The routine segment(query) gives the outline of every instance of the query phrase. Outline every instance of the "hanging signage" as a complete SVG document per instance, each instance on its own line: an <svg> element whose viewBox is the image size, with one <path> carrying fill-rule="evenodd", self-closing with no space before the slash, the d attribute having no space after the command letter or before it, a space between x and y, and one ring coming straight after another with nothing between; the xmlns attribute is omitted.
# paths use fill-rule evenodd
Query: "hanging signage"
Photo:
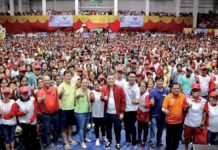
<svg viewBox="0 0 218 150"><path fill-rule="evenodd" d="M102 6L103 5L102 0L90 0L91 6Z"/></svg>
<svg viewBox="0 0 218 150"><path fill-rule="evenodd" d="M144 23L144 17L142 16L121 16L120 19L120 27L143 27Z"/></svg>
<svg viewBox="0 0 218 150"><path fill-rule="evenodd" d="M73 20L71 15L62 15L60 16L56 15L54 16L50 16L49 19L49 27L72 27L73 25Z"/></svg>

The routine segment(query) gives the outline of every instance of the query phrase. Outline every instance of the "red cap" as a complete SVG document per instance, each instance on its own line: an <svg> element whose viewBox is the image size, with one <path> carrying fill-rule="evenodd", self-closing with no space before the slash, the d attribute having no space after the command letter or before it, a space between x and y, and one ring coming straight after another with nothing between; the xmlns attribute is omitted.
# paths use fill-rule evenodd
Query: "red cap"
<svg viewBox="0 0 218 150"><path fill-rule="evenodd" d="M218 92L216 91L214 91L210 93L211 98L212 97L214 97L218 96Z"/></svg>
<svg viewBox="0 0 218 150"><path fill-rule="evenodd" d="M153 64L149 65L149 69L155 69L153 65L151 65Z"/></svg>
<svg viewBox="0 0 218 150"><path fill-rule="evenodd" d="M216 62L212 62L212 67L216 67L218 63Z"/></svg>
<svg viewBox="0 0 218 150"><path fill-rule="evenodd" d="M97 79L102 80L106 80L103 74L99 75L99 78Z"/></svg>
<svg viewBox="0 0 218 150"><path fill-rule="evenodd" d="M144 65L149 65L149 63L150 62L146 61L145 60Z"/></svg>
<svg viewBox="0 0 218 150"><path fill-rule="evenodd" d="M132 65L136 65L137 63L134 59L131 63Z"/></svg>
<svg viewBox="0 0 218 150"><path fill-rule="evenodd" d="M137 78L138 77L142 77L142 73L141 72L137 72L139 73L136 73Z"/></svg>
<svg viewBox="0 0 218 150"><path fill-rule="evenodd" d="M152 75L153 74L150 70L146 72L147 75L150 74Z"/></svg>
<svg viewBox="0 0 218 150"><path fill-rule="evenodd" d="M196 83L193 83L192 86L192 90L195 89L200 90L200 84Z"/></svg>
<svg viewBox="0 0 218 150"><path fill-rule="evenodd" d="M8 59L9 57L10 56L6 55L5 54L4 59Z"/></svg>
<svg viewBox="0 0 218 150"><path fill-rule="evenodd" d="M24 54L27 55L30 53L27 51L25 51Z"/></svg>
<svg viewBox="0 0 218 150"><path fill-rule="evenodd" d="M83 69L81 68L79 68L77 72L83 72Z"/></svg>
<svg viewBox="0 0 218 150"><path fill-rule="evenodd" d="M118 68L117 69L118 74L119 73L123 73L123 69L120 67Z"/></svg>
<svg viewBox="0 0 218 150"><path fill-rule="evenodd" d="M19 68L20 73L21 72L25 72L26 70L25 66L23 66Z"/></svg>
<svg viewBox="0 0 218 150"><path fill-rule="evenodd" d="M7 94L11 94L12 93L12 89L8 87L7 87L3 89L2 92L4 94L9 93Z"/></svg>
<svg viewBox="0 0 218 150"><path fill-rule="evenodd" d="M38 65L35 65L34 67L35 69L39 69L42 68Z"/></svg>
<svg viewBox="0 0 218 150"><path fill-rule="evenodd" d="M19 90L21 94L24 93L28 92L28 88L24 86L22 86L22 88L21 86Z"/></svg>
<svg viewBox="0 0 218 150"><path fill-rule="evenodd" d="M154 57L155 58L159 58L159 55L155 54Z"/></svg>

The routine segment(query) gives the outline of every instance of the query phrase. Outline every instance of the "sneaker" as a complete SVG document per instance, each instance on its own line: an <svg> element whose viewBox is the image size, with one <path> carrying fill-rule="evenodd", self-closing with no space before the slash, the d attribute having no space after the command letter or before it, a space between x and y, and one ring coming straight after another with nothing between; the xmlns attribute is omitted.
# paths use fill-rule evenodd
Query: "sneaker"
<svg viewBox="0 0 218 150"><path fill-rule="evenodd" d="M115 145L116 150L120 150L121 148L120 144L116 144L116 147Z"/></svg>
<svg viewBox="0 0 218 150"><path fill-rule="evenodd" d="M100 140L98 139L96 139L96 143L95 144L96 146L100 146Z"/></svg>
<svg viewBox="0 0 218 150"><path fill-rule="evenodd" d="M91 141L91 139L87 138L85 138L85 142L90 143Z"/></svg>
<svg viewBox="0 0 218 150"><path fill-rule="evenodd" d="M69 138L68 143L73 145L77 145L78 144L77 141L73 140L74 139Z"/></svg>
<svg viewBox="0 0 218 150"><path fill-rule="evenodd" d="M134 145L133 148L133 150L137 150L137 145Z"/></svg>
<svg viewBox="0 0 218 150"><path fill-rule="evenodd" d="M90 129L92 126L90 123L87 125L87 129Z"/></svg>
<svg viewBox="0 0 218 150"><path fill-rule="evenodd" d="M107 142L105 146L105 148L106 150L110 149L110 147L112 143L113 142Z"/></svg>
<svg viewBox="0 0 218 150"><path fill-rule="evenodd" d="M150 144L150 150L155 150L156 148L154 144Z"/></svg>
<svg viewBox="0 0 218 150"><path fill-rule="evenodd" d="M160 143L155 145L159 148L163 148L164 146L164 144Z"/></svg>
<svg viewBox="0 0 218 150"><path fill-rule="evenodd" d="M81 145L82 149L86 149L87 147L87 145L83 142L79 145Z"/></svg>
<svg viewBox="0 0 218 150"><path fill-rule="evenodd" d="M140 145L141 147L145 147L145 142L141 142Z"/></svg>
<svg viewBox="0 0 218 150"><path fill-rule="evenodd" d="M126 142L126 146L128 147L131 146L131 142Z"/></svg>
<svg viewBox="0 0 218 150"><path fill-rule="evenodd" d="M106 137L104 135L103 139L106 144L108 141Z"/></svg>
<svg viewBox="0 0 218 150"><path fill-rule="evenodd" d="M67 143L65 144L64 145L65 150L71 150L71 146Z"/></svg>

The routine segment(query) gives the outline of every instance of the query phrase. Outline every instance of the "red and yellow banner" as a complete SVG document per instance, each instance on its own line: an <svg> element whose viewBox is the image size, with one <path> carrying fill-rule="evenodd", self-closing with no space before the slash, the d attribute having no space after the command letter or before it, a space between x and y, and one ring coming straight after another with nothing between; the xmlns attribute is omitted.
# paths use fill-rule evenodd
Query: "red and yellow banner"
<svg viewBox="0 0 218 150"><path fill-rule="evenodd" d="M82 15L78 16L72 16L73 22L74 23L73 27L62 28L52 27L48 27L49 17L47 16L0 16L0 24L2 24L2 26L6 28L7 32L11 33L32 32L46 32L53 31L58 29L68 31L76 30L80 28L82 24L88 24L90 28L91 27L95 27L93 28L104 26L108 26L111 30L116 32L121 30L134 30L151 31L149 30L160 32L165 32L169 33L176 32L183 32L184 27L185 28L192 28L192 22L193 18L191 17L170 17L148 16L144 16L144 24L143 28L139 29L121 28L120 27L120 16L106 15Z"/></svg>

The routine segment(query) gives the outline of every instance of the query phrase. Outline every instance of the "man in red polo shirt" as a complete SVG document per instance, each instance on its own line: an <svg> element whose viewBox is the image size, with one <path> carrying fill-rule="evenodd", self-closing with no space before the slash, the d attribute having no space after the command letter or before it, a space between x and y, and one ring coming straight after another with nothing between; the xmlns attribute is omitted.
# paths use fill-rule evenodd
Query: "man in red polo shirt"
<svg viewBox="0 0 218 150"><path fill-rule="evenodd" d="M44 87L37 92L37 101L38 101L41 114L40 116L43 126L42 130L43 128L42 134L43 142L46 146L47 147L51 147L51 139L50 137L52 133L53 138L54 139L52 139L55 144L58 142L58 133L57 135L58 127L58 95L57 90L56 88L51 86L51 81L49 76L45 76L44 75L43 80ZM52 126L53 128L50 127Z"/></svg>

